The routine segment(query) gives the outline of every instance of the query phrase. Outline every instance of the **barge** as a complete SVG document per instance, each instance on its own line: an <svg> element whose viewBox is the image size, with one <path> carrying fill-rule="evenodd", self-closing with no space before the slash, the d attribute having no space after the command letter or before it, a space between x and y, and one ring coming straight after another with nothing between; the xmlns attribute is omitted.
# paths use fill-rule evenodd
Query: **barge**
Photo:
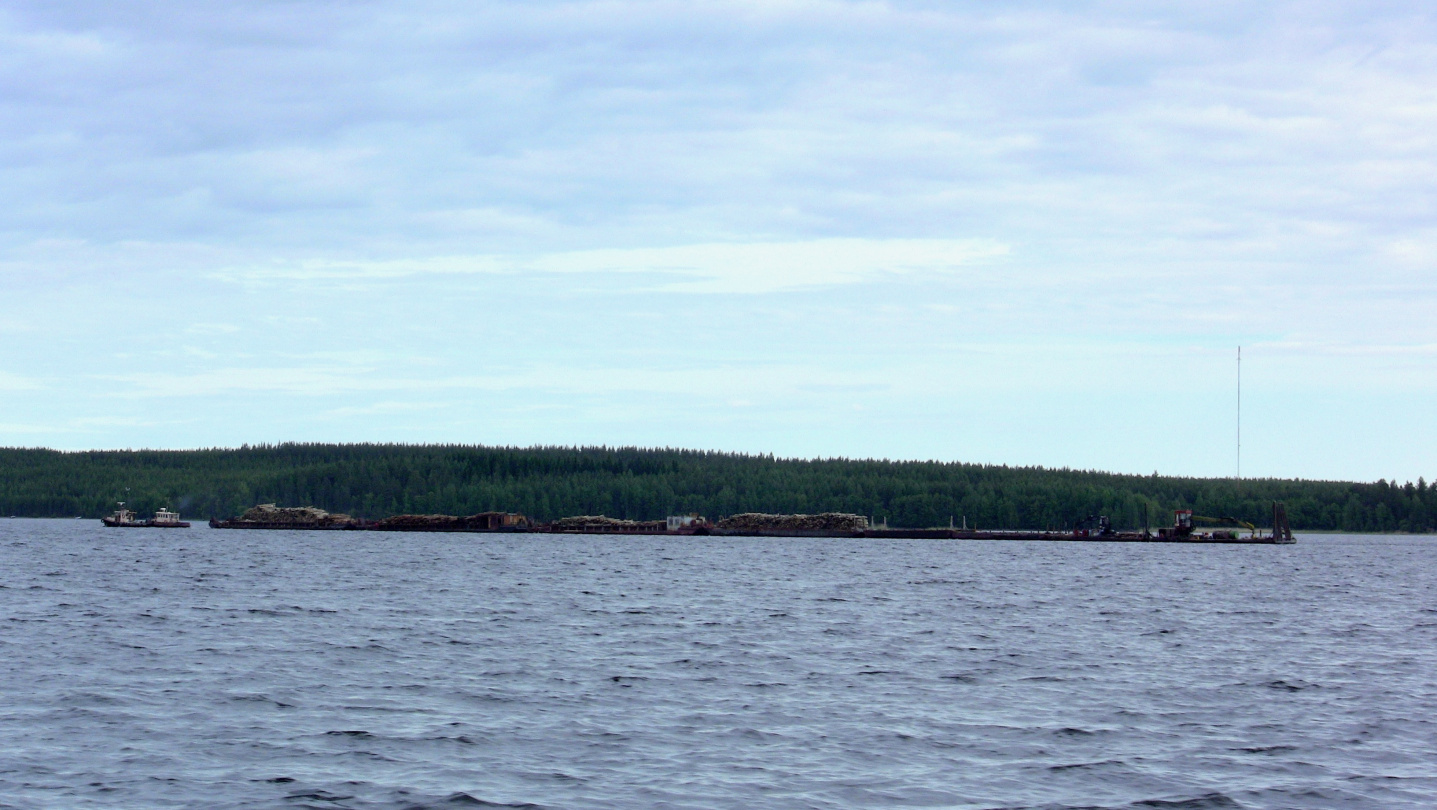
<svg viewBox="0 0 1437 810"><path fill-rule="evenodd" d="M324 530L343 530L361 528L363 522L354 519L347 515L332 513L313 507L302 507L282 508L273 503L256 505L238 517L221 520L213 518L209 519L209 527L215 529L289 529Z"/></svg>
<svg viewBox="0 0 1437 810"><path fill-rule="evenodd" d="M232 529L343 530L354 531L571 534L608 535L920 539L1134 542L1201 544L1295 544L1283 504L1274 502L1272 530L1263 531L1248 523L1229 518L1205 518L1187 510L1176 510L1173 526L1152 531L1117 531L1107 516L1091 516L1070 530L984 530L954 527L913 529L871 526L866 517L842 513L810 515L774 515L751 513L732 516L714 523L696 515L671 517L666 521L638 521L596 516L577 516L542 524L516 512L486 512L468 516L434 515L398 515L376 521L366 521L309 507L281 508L269 503L254 508L237 518L209 521L211 528ZM1194 521L1229 522L1247 527L1248 534L1226 530L1198 531Z"/></svg>
<svg viewBox="0 0 1437 810"><path fill-rule="evenodd" d="M1115 531L1106 515L1088 518L1071 531L1051 531L940 529L879 529L866 531L859 536L870 537L1008 540L1136 542L1218 544L1253 544L1276 545L1294 544L1296 540L1290 529L1284 503L1274 502L1272 506L1272 528L1266 532L1249 523L1232 518L1207 518L1195 515L1191 509L1175 510L1173 527L1159 528L1155 533L1147 529L1140 531ZM1227 530L1197 531L1195 521L1236 524L1247 528L1248 534Z"/></svg>

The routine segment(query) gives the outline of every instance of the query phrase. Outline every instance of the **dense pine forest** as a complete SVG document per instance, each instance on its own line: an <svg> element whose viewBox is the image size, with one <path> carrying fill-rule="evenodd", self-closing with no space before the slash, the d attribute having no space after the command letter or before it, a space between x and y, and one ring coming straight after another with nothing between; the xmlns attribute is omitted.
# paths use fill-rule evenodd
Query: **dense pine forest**
<svg viewBox="0 0 1437 810"><path fill-rule="evenodd" d="M643 520L694 512L714 517L749 511L800 513L842 511L868 515L897 527L948 526L950 518L979 528L1068 528L1089 514L1108 514L1119 528L1166 525L1174 508L1191 508L1204 515L1233 516L1266 526L1272 500L1285 501L1294 530L1431 532L1437 512L1437 488L1420 479L1416 484L1178 478L955 463L832 459L804 460L685 450L620 448L506 448L451 446L283 444L212 450L63 452L41 449L0 449L0 515L98 518L124 499L143 514L168 505L193 518L232 516L255 504L310 505L371 519L401 513L469 514L491 510L518 511L543 520L584 513Z"/></svg>

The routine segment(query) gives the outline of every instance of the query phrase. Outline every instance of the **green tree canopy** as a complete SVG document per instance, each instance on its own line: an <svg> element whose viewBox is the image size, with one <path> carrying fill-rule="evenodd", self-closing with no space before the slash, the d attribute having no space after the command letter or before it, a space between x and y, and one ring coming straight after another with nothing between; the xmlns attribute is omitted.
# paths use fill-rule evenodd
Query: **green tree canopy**
<svg viewBox="0 0 1437 810"><path fill-rule="evenodd" d="M1265 479L1213 479L1123 475L1093 471L936 462L841 459L797 459L676 449L293 444L205 450L61 452L43 449L0 449L0 515L99 517L123 499L143 514L167 505L195 518L232 516L257 503L311 505L373 519L405 512L464 514L493 510L521 512L542 520L584 513L643 520L693 512L715 517L741 512L853 512L904 527L947 526L951 517L972 527L1015 529L1069 528L1088 515L1107 514L1118 528L1167 525L1175 508L1191 508L1205 515L1237 517L1263 526L1269 521L1271 500L1284 501L1294 530L1431 532L1437 509L1437 489L1420 480L1416 485Z"/></svg>

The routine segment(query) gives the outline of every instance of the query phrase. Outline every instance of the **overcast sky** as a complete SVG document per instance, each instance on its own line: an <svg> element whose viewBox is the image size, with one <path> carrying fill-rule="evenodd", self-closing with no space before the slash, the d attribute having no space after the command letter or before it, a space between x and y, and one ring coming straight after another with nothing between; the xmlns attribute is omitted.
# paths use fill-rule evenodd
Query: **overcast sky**
<svg viewBox="0 0 1437 810"><path fill-rule="evenodd" d="M1375 480L1437 476L1437 19L1429 2L960 3L799 0L664 2L0 2L0 445L81 448L222 446L295 440L678 446L806 456L917 458L1217 476L1237 473L1237 345L1243 345L1242 475Z"/></svg>

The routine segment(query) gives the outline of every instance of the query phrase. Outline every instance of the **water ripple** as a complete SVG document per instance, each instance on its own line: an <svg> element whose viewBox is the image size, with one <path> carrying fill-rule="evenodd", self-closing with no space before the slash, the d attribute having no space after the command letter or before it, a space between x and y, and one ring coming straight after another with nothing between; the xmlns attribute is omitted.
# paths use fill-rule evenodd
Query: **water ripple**
<svg viewBox="0 0 1437 810"><path fill-rule="evenodd" d="M808 808L935 807L972 809L1429 808L1437 804L1437 545L1425 538L1304 536L1298 546L1189 548L1114 544L447 535L111 530L69 521L0 521L0 725L0 808L166 807L412 810L419 808Z"/></svg>

